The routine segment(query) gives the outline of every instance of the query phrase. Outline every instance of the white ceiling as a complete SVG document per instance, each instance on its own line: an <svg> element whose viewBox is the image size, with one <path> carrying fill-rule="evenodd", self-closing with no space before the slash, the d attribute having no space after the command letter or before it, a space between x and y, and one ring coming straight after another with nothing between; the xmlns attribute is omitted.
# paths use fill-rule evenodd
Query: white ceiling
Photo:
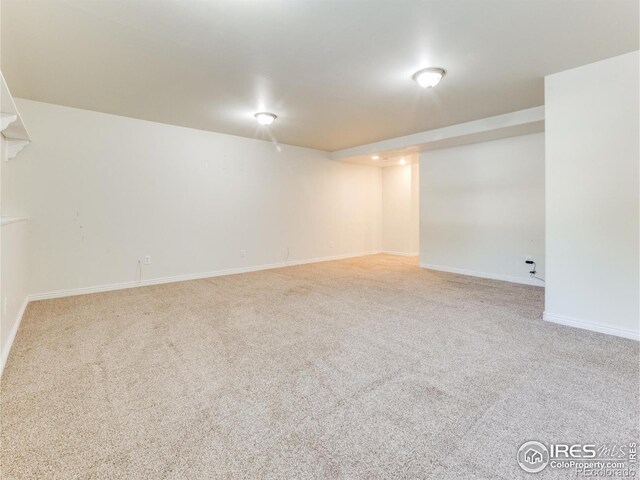
<svg viewBox="0 0 640 480"><path fill-rule="evenodd" d="M638 49L638 0L436 0L432 1L362 0L153 0L1 0L1 68L14 96L161 122L332 151L536 106L543 104L543 79L545 75ZM441 66L449 71L439 87L429 90L421 89L410 79L415 70L429 66ZM272 111L280 117L270 129L259 128L251 115L258 110Z"/></svg>
<svg viewBox="0 0 640 480"><path fill-rule="evenodd" d="M386 167L408 164L419 163L419 154L420 150L417 146L413 146L400 149L388 150L379 153L376 159L373 159L371 155L362 155L347 157L344 159L337 159L344 162Z"/></svg>

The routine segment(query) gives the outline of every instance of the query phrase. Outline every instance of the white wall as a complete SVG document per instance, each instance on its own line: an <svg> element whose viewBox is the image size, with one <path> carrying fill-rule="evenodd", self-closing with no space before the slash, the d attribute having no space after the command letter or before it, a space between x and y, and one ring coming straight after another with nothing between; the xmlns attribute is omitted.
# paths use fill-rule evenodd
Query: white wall
<svg viewBox="0 0 640 480"><path fill-rule="evenodd" d="M546 177L547 189L546 210L547 284L545 304L545 319L637 339L639 330L639 211L638 166L640 158L639 147L639 51L548 76L545 80L546 114Z"/></svg>
<svg viewBox="0 0 640 480"><path fill-rule="evenodd" d="M28 228L28 222L21 221L0 226L0 329L0 373L2 372L9 353L10 346L16 333L20 319L25 308L28 294L27 275L28 258L27 254ZM2 203L1 210L3 215L10 215L19 216L20 212L6 198L12 189L2 186ZM6 175L7 171L13 167L18 160L5 161L5 146L4 138L0 134L0 176Z"/></svg>
<svg viewBox="0 0 640 480"><path fill-rule="evenodd" d="M381 233L382 251L390 253L408 255L418 255L418 219L417 215L418 189L419 182L418 177L419 166L415 164L389 166L381 169L382 181L381 193L382 197L382 209L381 216L382 224Z"/></svg>
<svg viewBox="0 0 640 480"><path fill-rule="evenodd" d="M544 210L544 133L538 133L504 139L424 152L420 156L420 262L422 267L536 285L543 283L530 278L524 257L531 256L537 263L539 277L545 278Z"/></svg>
<svg viewBox="0 0 640 480"><path fill-rule="evenodd" d="M1 246L0 254L2 259L0 281L0 289L2 293L2 311L0 325L0 373L3 370L9 351L12 342L17 330L19 322L26 306L28 292L27 277L27 240L28 222L19 222L1 226L2 230L0 242Z"/></svg>
<svg viewBox="0 0 640 480"><path fill-rule="evenodd" d="M14 185L14 201L30 215L30 293L39 294L134 282L138 279L138 260L149 254L153 263L142 266L142 280L189 275L345 255L369 253L380 249L380 168L329 161L325 152L230 136L18 99L17 103L34 142L23 151L6 181Z"/></svg>
<svg viewBox="0 0 640 480"><path fill-rule="evenodd" d="M415 256L419 256L419 233L420 229L419 208L420 189L419 186L419 155L416 156L415 162L412 162L411 167L411 189L412 193L411 200L411 220L410 218L411 226L411 241L410 250Z"/></svg>

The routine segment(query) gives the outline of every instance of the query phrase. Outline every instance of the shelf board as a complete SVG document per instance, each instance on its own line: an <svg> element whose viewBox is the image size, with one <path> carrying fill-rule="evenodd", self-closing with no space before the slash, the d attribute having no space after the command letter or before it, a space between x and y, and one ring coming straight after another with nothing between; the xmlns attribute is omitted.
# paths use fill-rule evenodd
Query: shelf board
<svg viewBox="0 0 640 480"><path fill-rule="evenodd" d="M28 217L5 216L0 216L0 225L3 226L14 223L26 221L28 220Z"/></svg>

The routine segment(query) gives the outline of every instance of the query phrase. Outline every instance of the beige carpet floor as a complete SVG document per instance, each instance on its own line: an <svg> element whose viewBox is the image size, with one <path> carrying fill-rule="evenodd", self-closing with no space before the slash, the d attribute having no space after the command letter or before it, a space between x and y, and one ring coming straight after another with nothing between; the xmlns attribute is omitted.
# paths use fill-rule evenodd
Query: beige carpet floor
<svg viewBox="0 0 640 480"><path fill-rule="evenodd" d="M30 303L1 382L1 478L80 479L350 478L510 479L569 478L567 473L524 474L515 463L516 450L525 440L625 443L638 438L638 343L541 321L544 289L422 270L414 259L380 255L354 259Z"/></svg>

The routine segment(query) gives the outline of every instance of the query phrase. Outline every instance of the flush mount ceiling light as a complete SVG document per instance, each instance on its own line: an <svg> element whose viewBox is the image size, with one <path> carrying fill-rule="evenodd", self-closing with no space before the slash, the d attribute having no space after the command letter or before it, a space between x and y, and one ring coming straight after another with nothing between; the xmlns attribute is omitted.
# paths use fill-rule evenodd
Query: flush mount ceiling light
<svg viewBox="0 0 640 480"><path fill-rule="evenodd" d="M254 114L254 116L260 125L264 126L268 126L272 124L276 119L277 117L275 114L267 112L259 112Z"/></svg>
<svg viewBox="0 0 640 480"><path fill-rule="evenodd" d="M378 160L380 159L379 155L373 155L371 158L374 160Z"/></svg>
<svg viewBox="0 0 640 480"><path fill-rule="evenodd" d="M404 165L406 164L406 160L403 158L401 158L399 163L401 164L399 165Z"/></svg>
<svg viewBox="0 0 640 480"><path fill-rule="evenodd" d="M441 68L425 68L415 73L412 77L421 87L426 88L431 88L437 85L445 74L445 70Z"/></svg>

